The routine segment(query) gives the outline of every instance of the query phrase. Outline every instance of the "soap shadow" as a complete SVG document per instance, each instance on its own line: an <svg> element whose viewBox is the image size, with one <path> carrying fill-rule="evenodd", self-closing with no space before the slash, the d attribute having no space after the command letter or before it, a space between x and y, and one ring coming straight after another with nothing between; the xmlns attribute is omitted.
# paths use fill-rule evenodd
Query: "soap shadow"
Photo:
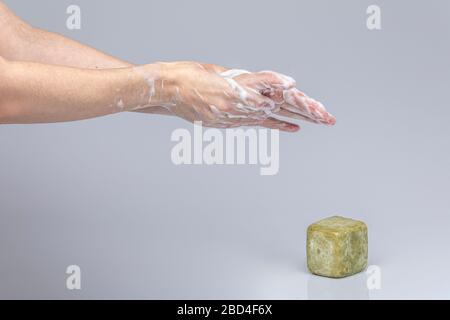
<svg viewBox="0 0 450 320"><path fill-rule="evenodd" d="M340 279L335 279L312 275L308 275L307 288L308 300L369 300L370 298L369 291L367 287L367 278L364 272L353 276Z"/></svg>

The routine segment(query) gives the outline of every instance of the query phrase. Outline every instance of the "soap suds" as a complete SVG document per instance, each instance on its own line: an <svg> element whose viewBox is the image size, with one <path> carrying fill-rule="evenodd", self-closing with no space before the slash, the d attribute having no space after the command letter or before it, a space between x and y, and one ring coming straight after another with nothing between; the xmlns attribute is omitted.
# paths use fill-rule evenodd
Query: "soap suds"
<svg viewBox="0 0 450 320"><path fill-rule="evenodd" d="M125 106L123 100L121 99L119 99L118 103L117 101L117 106L119 110L124 110Z"/></svg>

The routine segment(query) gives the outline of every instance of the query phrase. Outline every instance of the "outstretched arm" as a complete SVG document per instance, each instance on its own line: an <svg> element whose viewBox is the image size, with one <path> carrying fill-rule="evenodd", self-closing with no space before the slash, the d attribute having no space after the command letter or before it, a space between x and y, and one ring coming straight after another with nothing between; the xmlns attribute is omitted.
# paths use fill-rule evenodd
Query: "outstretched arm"
<svg viewBox="0 0 450 320"><path fill-rule="evenodd" d="M0 59L0 123L29 123L71 121L95 117L125 111L133 111L156 108L163 108L168 113L190 121L202 121L205 126L225 128L241 126L262 126L285 131L297 131L299 126L270 117L274 113L280 111L286 103L277 99L295 99L296 109L291 111L293 116L319 123L334 124L334 119L319 105L313 106L306 97L294 88L295 84L291 78L269 72L263 72L255 74L238 72L233 70L218 74L195 62L162 63L126 68L97 70L83 69L26 62L17 62ZM267 92L270 98L260 92Z"/></svg>
<svg viewBox="0 0 450 320"><path fill-rule="evenodd" d="M135 97L127 96L135 93L139 84L129 84L125 100L130 102L122 108L114 109L114 103L121 105L125 98L111 93L108 86L110 80L123 81L126 74L140 68L132 68L130 64L62 36L34 28L19 18L0 2L0 55L14 61L31 61L41 63L36 64L21 62L1 61L0 76L0 112L0 123L52 122L83 119L123 111L129 111L175 115L191 121L203 121L207 125L222 127L245 125L261 125L288 131L298 131L298 126L270 117L273 114L284 117L304 120L315 123L334 124L335 120L321 104L294 88L295 82L291 78L272 72L251 73L238 70L229 70L216 65L193 63L179 63L165 64L170 71L166 74L169 78L175 75L180 79L172 78L177 83L176 92L167 92L167 79L161 79L161 88L153 88L170 99L158 103L154 96L150 104ZM94 92L78 91L79 96L67 102L60 95L66 95L73 80L73 89L104 88L109 89L94 98ZM255 108L256 102L241 98L243 93L247 96L257 96L259 100L266 99L266 105L272 105L261 114L260 108ZM121 72L109 70L96 73L85 69L111 69L122 68ZM228 93L230 88L241 96L237 99ZM120 85L114 82L115 90L123 93ZM73 67L78 69L54 67L48 65ZM219 108L210 101L219 102ZM190 70L191 74L186 76L186 70ZM184 97L180 97L180 92L185 93ZM61 79L55 80L55 74ZM20 85L31 86L21 88ZM227 86L223 88L224 80ZM113 94L108 97L105 93Z"/></svg>

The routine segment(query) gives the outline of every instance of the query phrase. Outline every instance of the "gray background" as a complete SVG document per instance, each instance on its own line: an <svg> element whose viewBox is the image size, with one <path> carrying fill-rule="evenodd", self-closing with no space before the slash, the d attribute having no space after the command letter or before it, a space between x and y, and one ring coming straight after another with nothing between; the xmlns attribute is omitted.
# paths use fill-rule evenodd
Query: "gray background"
<svg viewBox="0 0 450 320"><path fill-rule="evenodd" d="M450 78L450 1L241 1L237 0L217 1L108 1L104 0L40 1L9 0L5 2L22 17L34 25L69 36L139 65L159 60L197 60L253 70L273 69L296 77L300 88L325 104L338 118L338 124L332 128L304 124L302 133L280 135L280 174L270 177L260 176L258 166L174 166L170 159L170 134L177 127L192 129L190 124L174 118L133 114L123 114L70 124L0 126L0 298L206 298L302 299L309 298L450 298L450 196L450 135L448 97ZM310 276L305 267L305 228L312 222L335 213L364 220L370 229L370 264L381 266L383 289L369 292L365 286L365 274L338 281ZM82 31L68 31L65 26L67 5L75 3L82 7ZM382 7L382 30L373 32L366 29L366 7L374 2ZM72 263L82 267L82 291L65 290L66 267Z"/></svg>

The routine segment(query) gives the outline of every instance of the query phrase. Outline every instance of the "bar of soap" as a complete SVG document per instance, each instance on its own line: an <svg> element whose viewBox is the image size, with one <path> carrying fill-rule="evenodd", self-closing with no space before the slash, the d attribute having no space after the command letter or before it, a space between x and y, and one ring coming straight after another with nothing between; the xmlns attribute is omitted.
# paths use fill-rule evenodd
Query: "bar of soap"
<svg viewBox="0 0 450 320"><path fill-rule="evenodd" d="M334 216L319 221L309 226L307 232L307 265L311 273L322 276L334 278L343 278L360 272L367 267L368 255L368 232L366 224L363 222L339 216Z"/></svg>

